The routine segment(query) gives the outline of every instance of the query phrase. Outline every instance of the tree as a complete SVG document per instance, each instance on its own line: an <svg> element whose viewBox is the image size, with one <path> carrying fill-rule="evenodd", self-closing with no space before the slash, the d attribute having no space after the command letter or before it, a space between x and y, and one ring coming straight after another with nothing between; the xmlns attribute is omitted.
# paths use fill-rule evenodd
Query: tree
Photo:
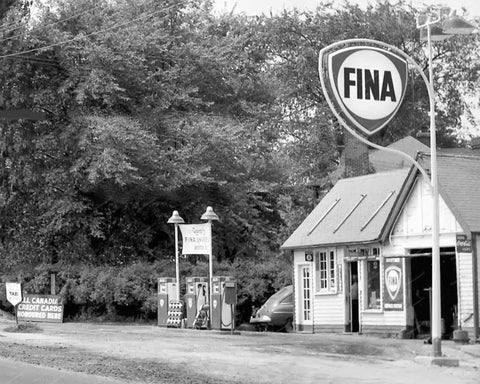
<svg viewBox="0 0 480 384"><path fill-rule="evenodd" d="M284 259L272 262L281 253L279 246L311 209L321 194L329 188L341 154L342 132L328 109L318 80L317 58L320 48L336 40L359 36L381 40L399 47L421 62L426 62L415 27L414 10L402 3L394 6L383 2L364 10L349 4L336 9L324 4L312 12L294 11L271 17L250 17L232 14L212 15L211 1L134 1L51 0L48 5L40 5L31 18L29 1L17 1L3 19L17 24L3 32L0 102L3 109L31 109L46 112L47 120L37 122L22 120L2 124L0 149L1 265L6 272L32 277L35 271L65 271L67 265L82 265L90 277L89 268L105 268L106 275L138 263L157 264L156 273L169 272L174 233L166 221L176 208L188 223L198 222L207 205L212 205L222 220L214 226L214 248L220 267L246 282L248 271L237 272L243 266L275 274L261 290L266 294L292 278ZM444 76L438 94L441 101L439 128L446 143L451 137L449 129L457 125L464 105L457 97L454 78L447 69L463 64L469 70L461 74L464 85L474 85L474 50L464 64L457 60L464 51L452 41L438 47L435 70ZM403 134L416 132L426 120L428 108L423 84L415 77L409 86L406 102L389 131L374 139L386 144ZM246 297L244 303L261 302L261 297Z"/></svg>

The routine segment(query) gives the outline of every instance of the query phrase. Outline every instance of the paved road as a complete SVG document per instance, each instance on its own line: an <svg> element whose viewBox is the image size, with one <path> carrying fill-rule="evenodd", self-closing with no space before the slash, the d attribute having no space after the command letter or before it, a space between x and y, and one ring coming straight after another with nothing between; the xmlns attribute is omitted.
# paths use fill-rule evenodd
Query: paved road
<svg viewBox="0 0 480 384"><path fill-rule="evenodd" d="M89 375L73 372L62 371L50 368L37 366L9 360L0 359L0 384L86 384L125 384L124 381L115 380L93 375Z"/></svg>

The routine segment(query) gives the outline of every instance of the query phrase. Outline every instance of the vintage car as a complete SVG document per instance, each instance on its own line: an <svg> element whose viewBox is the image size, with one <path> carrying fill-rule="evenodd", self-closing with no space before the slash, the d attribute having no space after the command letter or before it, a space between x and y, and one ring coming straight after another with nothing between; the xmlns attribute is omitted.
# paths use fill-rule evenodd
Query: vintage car
<svg viewBox="0 0 480 384"><path fill-rule="evenodd" d="M250 319L250 324L254 325L259 330L273 330L289 332L293 332L293 286L289 285L284 287L274 294L254 313L252 315Z"/></svg>

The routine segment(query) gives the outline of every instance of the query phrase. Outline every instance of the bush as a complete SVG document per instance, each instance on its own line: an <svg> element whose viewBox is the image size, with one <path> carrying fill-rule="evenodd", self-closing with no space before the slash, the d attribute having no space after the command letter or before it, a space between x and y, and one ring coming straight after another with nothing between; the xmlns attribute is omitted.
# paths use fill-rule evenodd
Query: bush
<svg viewBox="0 0 480 384"><path fill-rule="evenodd" d="M64 318L73 320L138 321L153 321L157 316L157 277L175 276L174 263L167 260L153 263L141 262L123 266L65 265L55 265L43 264L36 267L30 272L15 276L7 275L2 277L3 282L19 280L25 293L50 294L50 274L56 270L56 292L64 298ZM236 279L238 288L237 322L248 321L253 306L259 306L274 292L291 282L291 261L286 256L277 256L262 262L251 260L218 263L214 263L214 276L230 276ZM208 276L208 262L207 258L197 257L193 263L181 259L181 294L185 293L185 277L196 276ZM5 289L0 289L0 306L11 311L12 306L6 301Z"/></svg>

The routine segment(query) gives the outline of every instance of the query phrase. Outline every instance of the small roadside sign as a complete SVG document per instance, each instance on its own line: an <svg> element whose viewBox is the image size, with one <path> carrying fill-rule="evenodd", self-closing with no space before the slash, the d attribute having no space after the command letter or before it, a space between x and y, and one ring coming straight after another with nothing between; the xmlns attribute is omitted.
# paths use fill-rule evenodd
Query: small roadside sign
<svg viewBox="0 0 480 384"><path fill-rule="evenodd" d="M9 302L14 306L18 305L22 301L21 284L19 283L8 283L7 281L6 286L6 297Z"/></svg>

